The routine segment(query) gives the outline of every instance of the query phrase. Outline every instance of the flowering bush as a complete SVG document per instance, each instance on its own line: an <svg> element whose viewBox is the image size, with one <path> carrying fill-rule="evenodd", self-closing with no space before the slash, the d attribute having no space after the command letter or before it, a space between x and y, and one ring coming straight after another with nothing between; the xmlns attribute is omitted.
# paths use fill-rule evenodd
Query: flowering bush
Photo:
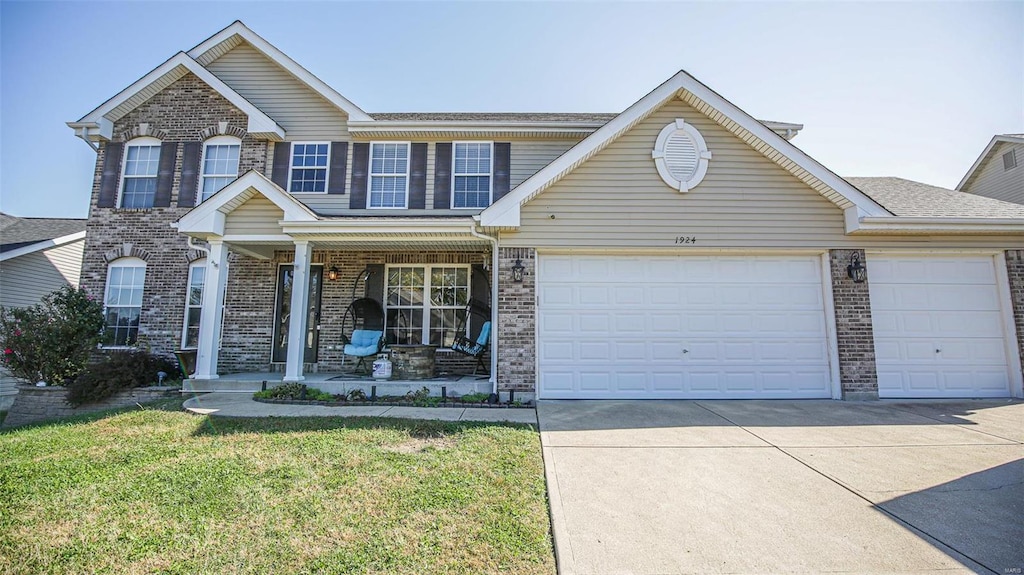
<svg viewBox="0 0 1024 575"><path fill-rule="evenodd" d="M43 297L41 303L27 308L0 308L0 345L3 349L2 364L14 376L31 382L44 381L52 385L62 385L74 379L84 368L92 351L99 341L104 321L102 303L96 301L83 290L65 286Z"/></svg>

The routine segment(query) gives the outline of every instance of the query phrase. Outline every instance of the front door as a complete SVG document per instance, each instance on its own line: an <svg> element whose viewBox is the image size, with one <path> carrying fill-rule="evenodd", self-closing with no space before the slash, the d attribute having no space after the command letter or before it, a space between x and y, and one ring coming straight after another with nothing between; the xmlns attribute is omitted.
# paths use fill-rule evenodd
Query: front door
<svg viewBox="0 0 1024 575"><path fill-rule="evenodd" d="M277 297L275 309L275 326L272 355L272 362L285 363L287 358L288 336L290 324L293 271L293 265L281 265L278 274ZM307 333L305 338L304 363L316 363L317 358L323 270L322 266L310 266Z"/></svg>

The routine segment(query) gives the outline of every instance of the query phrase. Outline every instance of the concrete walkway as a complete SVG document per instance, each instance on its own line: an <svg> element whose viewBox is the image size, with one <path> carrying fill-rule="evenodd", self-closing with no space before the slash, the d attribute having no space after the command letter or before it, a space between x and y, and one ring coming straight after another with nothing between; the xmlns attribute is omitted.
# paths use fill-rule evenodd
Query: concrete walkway
<svg viewBox="0 0 1024 575"><path fill-rule="evenodd" d="M559 573L564 575L706 573L898 573L945 572L1020 573L1024 565L1024 402L1007 400L948 402L721 401L540 401L538 411Z"/></svg>
<svg viewBox="0 0 1024 575"><path fill-rule="evenodd" d="M314 417L323 416L344 417L361 416L456 421L507 422L537 424L535 409L473 408L433 408L386 406L343 406L339 407L311 405L272 404L253 401L251 393L215 393L196 395L184 402L184 409L194 414L230 417Z"/></svg>

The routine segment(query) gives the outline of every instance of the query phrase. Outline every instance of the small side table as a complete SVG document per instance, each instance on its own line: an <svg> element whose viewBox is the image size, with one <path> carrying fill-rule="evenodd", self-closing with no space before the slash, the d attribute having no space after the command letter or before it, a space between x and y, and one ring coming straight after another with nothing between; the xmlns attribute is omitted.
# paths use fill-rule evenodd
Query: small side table
<svg viewBox="0 0 1024 575"><path fill-rule="evenodd" d="M389 345L393 367L393 378L411 380L429 379L433 377L434 373L436 347L428 345Z"/></svg>

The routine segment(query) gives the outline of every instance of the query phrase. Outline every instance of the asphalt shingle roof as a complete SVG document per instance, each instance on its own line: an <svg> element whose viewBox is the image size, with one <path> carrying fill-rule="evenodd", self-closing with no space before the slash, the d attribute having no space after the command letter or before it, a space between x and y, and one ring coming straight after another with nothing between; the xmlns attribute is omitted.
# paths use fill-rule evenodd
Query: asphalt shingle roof
<svg viewBox="0 0 1024 575"><path fill-rule="evenodd" d="M618 115L614 113L475 113L457 113L443 112L441 113L374 113L370 114L375 120L390 121L438 121L442 122L455 121L471 121L475 122L486 121L531 122L607 122Z"/></svg>
<svg viewBox="0 0 1024 575"><path fill-rule="evenodd" d="M1024 205L1016 204L947 189L901 178L891 177L847 177L845 179L895 215L905 217L993 218L1024 218Z"/></svg>
<svg viewBox="0 0 1024 575"><path fill-rule="evenodd" d="M86 219L58 218L22 218L0 213L0 252L3 252L47 240L85 231Z"/></svg>

